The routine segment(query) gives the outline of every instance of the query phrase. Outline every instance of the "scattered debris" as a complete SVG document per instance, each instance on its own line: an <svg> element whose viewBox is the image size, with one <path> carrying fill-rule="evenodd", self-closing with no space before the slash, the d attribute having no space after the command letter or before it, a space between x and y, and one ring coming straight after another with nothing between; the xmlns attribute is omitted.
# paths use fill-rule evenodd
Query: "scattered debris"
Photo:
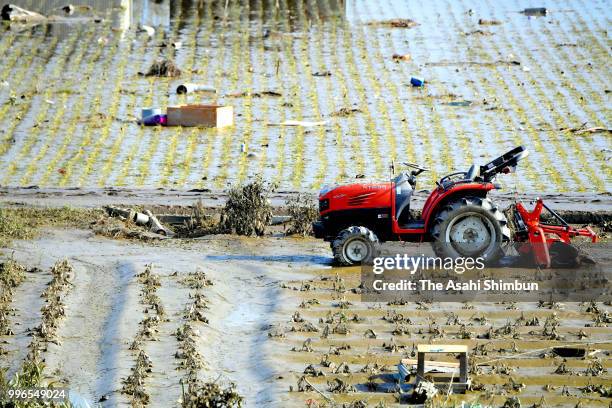
<svg viewBox="0 0 612 408"><path fill-rule="evenodd" d="M489 66L504 65L519 66L521 65L520 61L514 60L499 60L491 62L469 61L462 61L454 62L448 61L428 62L424 64L427 66L443 66L466 65Z"/></svg>
<svg viewBox="0 0 612 408"><path fill-rule="evenodd" d="M346 107L340 109L332 114L332 116L341 117L346 117L350 116L355 113L361 113L362 111L361 109L355 108L346 108Z"/></svg>
<svg viewBox="0 0 612 408"><path fill-rule="evenodd" d="M409 54L393 54L392 59L397 62L404 61L410 61L411 59L411 55Z"/></svg>
<svg viewBox="0 0 612 408"><path fill-rule="evenodd" d="M576 357L574 358L584 357L586 354L586 350L585 348L575 347L555 347L551 350L558 356L563 357Z"/></svg>
<svg viewBox="0 0 612 408"><path fill-rule="evenodd" d="M142 108L141 111L141 121L144 125L148 120L150 123L152 117L162 115L162 109L160 108Z"/></svg>
<svg viewBox="0 0 612 408"><path fill-rule="evenodd" d="M260 98L265 96L274 97L281 97L282 93L272 90L267 90L258 92L253 92L247 91L227 94L224 96L229 97L237 98L241 97L245 97L249 96L255 98Z"/></svg>
<svg viewBox="0 0 612 408"><path fill-rule="evenodd" d="M474 35L489 36L493 35L493 33L488 31L484 31L484 30L479 29L469 32L465 32L464 35L469 36Z"/></svg>
<svg viewBox="0 0 612 408"><path fill-rule="evenodd" d="M217 92L215 87L211 85L198 84L194 83L185 83L179 85L176 90L176 94L184 94L196 92L204 92L215 93Z"/></svg>
<svg viewBox="0 0 612 408"><path fill-rule="evenodd" d="M504 403L502 407L503 408L521 408L521 406L522 406L519 398L515 396L511 397L509 397Z"/></svg>
<svg viewBox="0 0 612 408"><path fill-rule="evenodd" d="M340 393L342 394L354 392L356 391L355 387L351 385L339 378L336 378L332 380L327 382L328 387L328 391L334 393Z"/></svg>
<svg viewBox="0 0 612 408"><path fill-rule="evenodd" d="M612 133L612 129L604 127L598 126L592 127L588 127L586 122L581 125L581 126L573 128L560 128L557 130L564 132L570 132L575 134L596 133L604 132L607 133Z"/></svg>
<svg viewBox="0 0 612 408"><path fill-rule="evenodd" d="M17 6L13 4L8 4L3 6L1 13L2 20L7 21L27 23L38 23L47 20L47 18L41 14L24 9Z"/></svg>
<svg viewBox="0 0 612 408"><path fill-rule="evenodd" d="M147 72L144 76L167 77L178 77L181 75L181 71L175 63L170 59L159 59L153 63Z"/></svg>
<svg viewBox="0 0 612 408"><path fill-rule="evenodd" d="M503 24L501 22L497 20L493 20L479 19L478 22L479 25L499 25Z"/></svg>
<svg viewBox="0 0 612 408"><path fill-rule="evenodd" d="M409 19L396 18L398 19L393 19L381 21L374 21L369 23L369 25L380 26L385 26L395 28L410 28L414 27L419 24L413 20Z"/></svg>
<svg viewBox="0 0 612 408"><path fill-rule="evenodd" d="M446 105L456 107L467 107L472 105L473 103L472 101L464 100L460 101L454 101L446 103L444 104Z"/></svg>
<svg viewBox="0 0 612 408"><path fill-rule="evenodd" d="M154 37L155 33L155 28L151 27L152 26L142 24L138 24L137 28L137 32L140 33L145 33L149 36L147 37ZM164 76L166 75L161 75Z"/></svg>
<svg viewBox="0 0 612 408"><path fill-rule="evenodd" d="M521 13L527 16L545 16L549 13L548 12L547 8L541 7L537 8L525 8L525 9L521 11Z"/></svg>
<svg viewBox="0 0 612 408"><path fill-rule="evenodd" d="M415 77L411 77L410 82L410 84L414 87L423 87L425 83L425 80L422 78Z"/></svg>
<svg viewBox="0 0 612 408"><path fill-rule="evenodd" d="M118 234L115 234L112 230L107 233L102 233L105 231L99 231L103 235L119 237L121 235L129 235L129 223L133 223L134 225L146 227L154 234L165 236L172 236L174 232L162 225L156 217L148 210L143 213L137 212L130 209L124 209L116 207L110 207L103 207L110 217L116 217L127 222L126 228L126 232L118 231L114 231Z"/></svg>

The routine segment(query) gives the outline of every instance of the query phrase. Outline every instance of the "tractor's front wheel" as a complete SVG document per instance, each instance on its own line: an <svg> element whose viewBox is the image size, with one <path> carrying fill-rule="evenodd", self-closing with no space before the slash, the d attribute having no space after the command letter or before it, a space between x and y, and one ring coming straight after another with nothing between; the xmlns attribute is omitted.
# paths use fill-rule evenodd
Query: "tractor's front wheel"
<svg viewBox="0 0 612 408"><path fill-rule="evenodd" d="M504 255L504 248L509 243L511 236L506 217L488 198L472 197L464 197L456 201L449 202L436 216L430 231L434 241L434 250L438 256L454 258L467 257L477 258L482 257L487 264L494 263Z"/></svg>
<svg viewBox="0 0 612 408"><path fill-rule="evenodd" d="M378 241L376 236L372 231L365 227L359 226L352 226L341 231L331 245L334 257L337 264L346 266L353 265L359 265L364 261L374 255L375 245Z"/></svg>

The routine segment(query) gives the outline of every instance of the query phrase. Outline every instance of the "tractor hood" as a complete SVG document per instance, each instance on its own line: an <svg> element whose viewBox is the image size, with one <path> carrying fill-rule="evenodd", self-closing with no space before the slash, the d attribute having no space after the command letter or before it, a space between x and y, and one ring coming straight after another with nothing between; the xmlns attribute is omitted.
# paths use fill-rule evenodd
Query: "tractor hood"
<svg viewBox="0 0 612 408"><path fill-rule="evenodd" d="M358 184L358 183L340 186L330 189L328 188L321 191L319 197L319 205L321 214L331 211L356 209L357 208L385 208L391 206L391 193L392 183L387 182L383 183L370 183Z"/></svg>

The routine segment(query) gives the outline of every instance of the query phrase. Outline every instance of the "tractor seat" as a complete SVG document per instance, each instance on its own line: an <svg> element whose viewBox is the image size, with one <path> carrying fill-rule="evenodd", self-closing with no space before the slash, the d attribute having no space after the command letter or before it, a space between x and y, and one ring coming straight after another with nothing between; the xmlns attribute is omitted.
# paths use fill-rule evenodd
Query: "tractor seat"
<svg viewBox="0 0 612 408"><path fill-rule="evenodd" d="M473 181L478 177L480 176L480 166L477 166L473 164L466 173L465 180L472 181Z"/></svg>

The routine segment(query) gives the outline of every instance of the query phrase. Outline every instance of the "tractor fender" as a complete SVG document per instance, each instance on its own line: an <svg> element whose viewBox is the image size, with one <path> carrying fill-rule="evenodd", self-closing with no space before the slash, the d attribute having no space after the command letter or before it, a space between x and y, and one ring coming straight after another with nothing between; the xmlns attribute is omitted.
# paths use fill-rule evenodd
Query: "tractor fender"
<svg viewBox="0 0 612 408"><path fill-rule="evenodd" d="M429 231L431 224L439 210L444 207L445 204L451 201L454 201L460 198L469 196L474 197L486 198L489 191L497 188L491 183L470 183L468 184L459 184L447 190L438 188L430 195L425 204L422 211L422 217L425 223L424 227L425 231Z"/></svg>

